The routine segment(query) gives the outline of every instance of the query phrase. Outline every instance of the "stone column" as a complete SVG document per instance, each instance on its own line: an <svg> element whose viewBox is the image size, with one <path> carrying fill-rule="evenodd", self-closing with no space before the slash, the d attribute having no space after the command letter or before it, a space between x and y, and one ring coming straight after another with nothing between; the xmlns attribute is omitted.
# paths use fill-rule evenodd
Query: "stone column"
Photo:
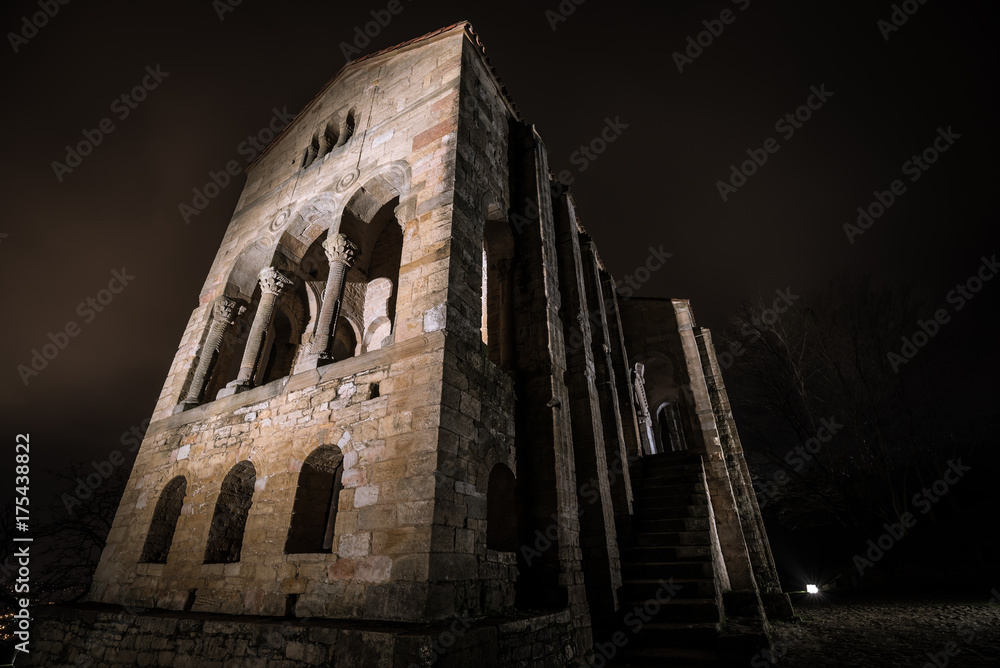
<svg viewBox="0 0 1000 668"><path fill-rule="evenodd" d="M267 267L260 272L259 277L261 296L244 352L238 377L235 381L229 383L219 396L226 396L251 389L264 342L273 318L274 309L278 298L285 287L293 282L278 272L272 267Z"/></svg>
<svg viewBox="0 0 1000 668"><path fill-rule="evenodd" d="M644 365L640 363L636 363L633 369L633 387L637 402L636 406L638 422L640 426L640 435L641 445L645 445L645 454L650 455L658 452L655 437L652 430L652 422L647 397L645 392Z"/></svg>
<svg viewBox="0 0 1000 668"><path fill-rule="evenodd" d="M328 349L335 333L336 321L340 310L344 286L344 279L360 249L345 234L337 234L328 238L323 245L330 264L330 268L325 290L317 328L311 351L312 355L318 359L329 359L331 355Z"/></svg>
<svg viewBox="0 0 1000 668"><path fill-rule="evenodd" d="M237 316L246 311L246 306L241 304L239 300L223 296L214 301L212 313L212 319L208 336L204 345L201 350L197 367L185 398L175 411L180 412L194 406L198 405L214 356L219 350L227 328L234 323L233 317L235 311Z"/></svg>

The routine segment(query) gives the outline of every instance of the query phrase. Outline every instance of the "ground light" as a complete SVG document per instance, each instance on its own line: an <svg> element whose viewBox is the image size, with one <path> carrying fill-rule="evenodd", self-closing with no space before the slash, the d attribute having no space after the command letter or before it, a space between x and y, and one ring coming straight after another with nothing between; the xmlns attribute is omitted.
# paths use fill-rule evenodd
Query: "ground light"
<svg viewBox="0 0 1000 668"><path fill-rule="evenodd" d="M818 594L820 590L818 586L814 584L806 584L806 592L810 594Z"/></svg>

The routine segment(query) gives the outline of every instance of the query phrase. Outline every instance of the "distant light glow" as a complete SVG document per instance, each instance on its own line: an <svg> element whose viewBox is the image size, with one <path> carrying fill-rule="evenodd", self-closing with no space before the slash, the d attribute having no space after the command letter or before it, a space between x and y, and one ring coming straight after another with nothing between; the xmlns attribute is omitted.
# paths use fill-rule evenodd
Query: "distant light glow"
<svg viewBox="0 0 1000 668"><path fill-rule="evenodd" d="M820 590L818 586L813 584L808 584L807 583L806 588L807 593L812 594L818 594Z"/></svg>

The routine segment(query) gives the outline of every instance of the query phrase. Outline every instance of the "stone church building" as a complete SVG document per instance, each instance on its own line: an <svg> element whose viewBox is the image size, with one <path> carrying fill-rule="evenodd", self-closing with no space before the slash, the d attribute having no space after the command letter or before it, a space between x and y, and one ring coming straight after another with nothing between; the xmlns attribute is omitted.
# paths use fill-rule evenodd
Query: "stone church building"
<svg viewBox="0 0 1000 668"><path fill-rule="evenodd" d="M248 169L245 188L181 339L118 510L86 605L42 612L33 665L314 666L483 666L658 665L717 660L767 645L768 616L791 613L782 595L709 331L698 326L687 300L621 298L569 194L551 175L545 144L509 98L469 23L460 23L347 64Z"/></svg>

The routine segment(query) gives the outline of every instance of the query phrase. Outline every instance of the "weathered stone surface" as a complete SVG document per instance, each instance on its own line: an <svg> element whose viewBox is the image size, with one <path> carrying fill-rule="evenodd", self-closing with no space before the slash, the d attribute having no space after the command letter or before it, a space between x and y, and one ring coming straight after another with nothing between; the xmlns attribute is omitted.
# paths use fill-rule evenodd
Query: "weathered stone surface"
<svg viewBox="0 0 1000 668"><path fill-rule="evenodd" d="M136 616L103 607L60 612L41 623L39 653L56 666L87 650L100 665L395 665L580 665L592 650L592 618L613 619L630 584L623 580L620 555L631 546L633 516L643 511L628 465L652 453L681 446L698 458L696 491L709 498L706 512L689 499L677 507L698 509L699 535L675 548L709 552L709 535L719 582L754 591L756 571L773 588L773 567L708 331L697 328L686 301L617 299L613 283L577 216L572 198L551 178L545 145L511 103L468 24L458 25L350 64L308 105L248 170L246 186L182 339L125 491L89 596L97 604L159 608ZM559 610L516 617L516 609Z"/></svg>

